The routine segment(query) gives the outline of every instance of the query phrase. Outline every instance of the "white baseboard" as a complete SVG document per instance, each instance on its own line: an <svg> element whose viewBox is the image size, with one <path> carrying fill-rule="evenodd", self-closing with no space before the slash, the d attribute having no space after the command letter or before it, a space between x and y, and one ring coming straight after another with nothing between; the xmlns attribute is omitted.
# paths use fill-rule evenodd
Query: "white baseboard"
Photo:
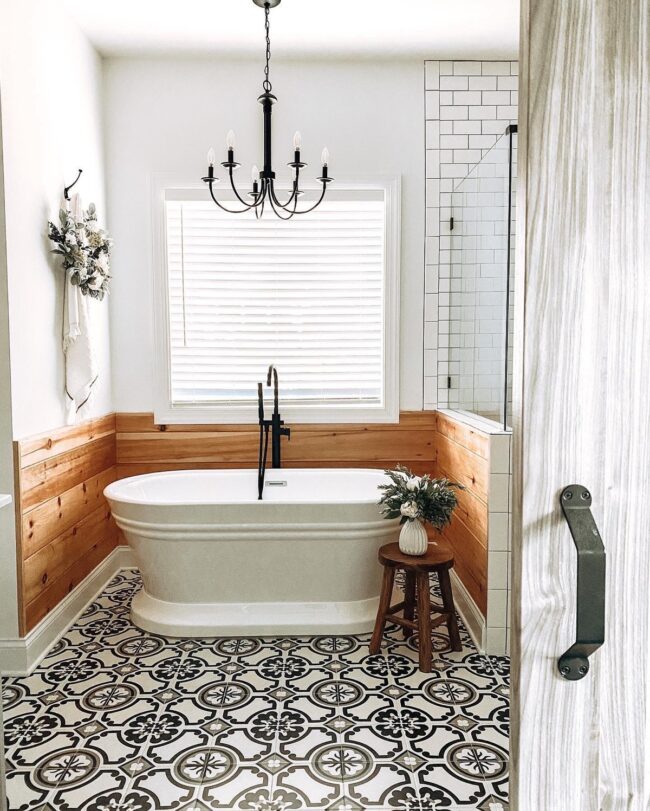
<svg viewBox="0 0 650 811"><path fill-rule="evenodd" d="M131 549L126 546L120 546L115 549L23 639L0 639L0 674L5 675L29 675L56 641L61 637L84 609L103 590L105 586L121 569L135 567Z"/></svg>
<svg viewBox="0 0 650 811"><path fill-rule="evenodd" d="M451 580L454 597L455 607L477 648L481 652L485 652L487 629L486 620L482 614L469 593L455 571L451 570Z"/></svg>

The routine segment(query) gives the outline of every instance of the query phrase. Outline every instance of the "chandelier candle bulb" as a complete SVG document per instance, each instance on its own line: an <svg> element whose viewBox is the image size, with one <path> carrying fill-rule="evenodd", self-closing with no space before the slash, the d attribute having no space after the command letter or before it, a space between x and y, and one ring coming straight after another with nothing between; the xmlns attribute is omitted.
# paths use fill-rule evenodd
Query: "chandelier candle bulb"
<svg viewBox="0 0 650 811"><path fill-rule="evenodd" d="M235 135L233 130L230 130L227 135L226 139L227 153L227 164L233 164L234 162Z"/></svg>
<svg viewBox="0 0 650 811"><path fill-rule="evenodd" d="M322 168L322 174L321 178L325 183L328 178L328 172L329 152L326 146L322 152L321 156Z"/></svg>
<svg viewBox="0 0 650 811"><path fill-rule="evenodd" d="M208 178L213 180L214 176L214 165L216 158L215 152L213 148L210 148L207 155L208 167Z"/></svg>
<svg viewBox="0 0 650 811"><path fill-rule="evenodd" d="M300 162L300 154L302 143L301 133L298 131L296 131L293 137L294 157L294 163L299 164Z"/></svg>

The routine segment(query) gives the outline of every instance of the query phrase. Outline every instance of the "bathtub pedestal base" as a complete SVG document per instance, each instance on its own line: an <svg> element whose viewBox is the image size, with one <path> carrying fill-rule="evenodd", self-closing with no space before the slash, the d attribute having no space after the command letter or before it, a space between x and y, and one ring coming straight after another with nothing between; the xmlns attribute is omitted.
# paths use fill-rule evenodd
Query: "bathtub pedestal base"
<svg viewBox="0 0 650 811"><path fill-rule="evenodd" d="M273 603L265 602L192 604L165 602L152 597L143 589L134 597L132 605L132 619L135 625L146 631L169 637L263 636L286 635L336 635L364 633L372 630L378 606L378 597L352 602L293 602Z"/></svg>

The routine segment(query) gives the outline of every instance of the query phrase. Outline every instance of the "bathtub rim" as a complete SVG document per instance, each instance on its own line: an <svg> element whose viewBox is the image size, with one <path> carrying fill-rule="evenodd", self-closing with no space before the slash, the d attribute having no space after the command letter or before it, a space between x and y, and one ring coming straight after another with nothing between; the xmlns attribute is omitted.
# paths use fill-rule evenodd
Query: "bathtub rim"
<svg viewBox="0 0 650 811"><path fill-rule="evenodd" d="M195 507L218 506L242 506L251 507L255 505L294 505L319 507L336 504L351 505L366 505L379 504L380 491L372 498L339 499L333 498L324 500L316 498L307 500L261 500L254 498L243 500L228 500L218 501L214 500L192 501L165 501L125 496L119 492L119 488L131 482L149 479L168 478L182 474L190 474L202 476L209 474L247 473L256 476L255 468L221 468L219 469L185 469L147 473L118 479L106 486L103 492L105 498L116 502L130 505L154 507ZM323 474L341 472L383 474L386 484L390 481L381 468L351 468L337 467L335 468L282 468L283 471L300 471ZM267 468L267 478L270 473Z"/></svg>

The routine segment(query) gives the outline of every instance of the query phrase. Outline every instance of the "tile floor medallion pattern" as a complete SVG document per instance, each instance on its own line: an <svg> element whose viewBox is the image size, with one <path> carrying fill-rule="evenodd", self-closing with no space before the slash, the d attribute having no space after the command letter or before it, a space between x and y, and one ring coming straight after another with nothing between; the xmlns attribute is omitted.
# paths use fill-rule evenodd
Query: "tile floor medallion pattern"
<svg viewBox="0 0 650 811"><path fill-rule="evenodd" d="M368 656L368 636L189 639L167 639L140 631L130 622L129 605L142 582L136 570L118 574L29 677L5 679L3 693L10 811L206 811L217 809L284 811L320 809L327 811L452 811L456 809L508 811L508 659L479 655L462 625L463 652L451 653L445 633L434 633L435 667L429 675L417 671L417 637L405 642L396 626L389 626L380 655Z"/></svg>

